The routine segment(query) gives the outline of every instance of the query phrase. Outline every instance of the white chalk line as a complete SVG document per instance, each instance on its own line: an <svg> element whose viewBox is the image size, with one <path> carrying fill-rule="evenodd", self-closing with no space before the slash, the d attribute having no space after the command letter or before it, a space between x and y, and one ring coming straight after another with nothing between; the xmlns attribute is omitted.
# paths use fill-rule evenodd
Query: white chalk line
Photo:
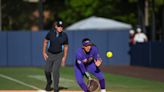
<svg viewBox="0 0 164 92"><path fill-rule="evenodd" d="M32 88L36 90L41 90L41 89L37 87L30 84L28 84L26 83L11 77L3 74L0 74L0 78L1 76L2 78L10 80L25 86Z"/></svg>
<svg viewBox="0 0 164 92"><path fill-rule="evenodd" d="M69 78L60 77L60 78L59 82L60 80L59 85L65 85L65 87L72 87L77 86L77 84L75 80L67 79ZM44 75L30 75L27 77L32 78L45 82L46 82ZM70 86L70 84L71 84L71 85Z"/></svg>
<svg viewBox="0 0 164 92"><path fill-rule="evenodd" d="M28 77L32 78L42 81L46 82L44 81L46 81L44 75L30 75ZM60 81L73 82L75 82L75 80L68 79L66 78L60 77Z"/></svg>
<svg viewBox="0 0 164 92"><path fill-rule="evenodd" d="M9 76L2 74L0 74L0 77L8 80L13 81L19 84L23 85L27 87L29 87L35 90L37 91L35 92L46 92L46 91L39 88L30 84L24 83L26 82L21 81ZM43 75L29 75L31 76L27 76L38 80L45 81L47 80L45 80ZM76 82L73 80L66 79L64 78L60 78L61 81L66 81L70 84L74 83ZM65 92L64 90L63 92ZM74 92L73 90L72 92ZM70 83L70 82L71 82L72 83ZM66 92L67 92L67 91L66 90ZM69 91L68 90L68 92L69 92Z"/></svg>

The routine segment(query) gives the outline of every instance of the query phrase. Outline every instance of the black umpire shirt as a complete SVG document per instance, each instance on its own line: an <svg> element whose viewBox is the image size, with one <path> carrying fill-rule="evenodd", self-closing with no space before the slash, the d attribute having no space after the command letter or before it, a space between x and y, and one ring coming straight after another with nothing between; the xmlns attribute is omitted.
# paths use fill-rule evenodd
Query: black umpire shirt
<svg viewBox="0 0 164 92"><path fill-rule="evenodd" d="M48 49L48 52L55 54L57 54L61 52L62 52L63 46L64 45L68 44L68 37L66 33L64 32L60 32L58 35L57 32L53 29L51 30L47 33L47 34L45 38L46 39L50 41L50 45Z"/></svg>

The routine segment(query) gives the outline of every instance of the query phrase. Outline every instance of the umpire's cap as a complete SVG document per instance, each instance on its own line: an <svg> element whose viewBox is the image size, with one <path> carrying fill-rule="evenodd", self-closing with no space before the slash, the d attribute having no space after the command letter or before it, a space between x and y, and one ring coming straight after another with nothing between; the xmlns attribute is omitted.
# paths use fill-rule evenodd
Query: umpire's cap
<svg viewBox="0 0 164 92"><path fill-rule="evenodd" d="M57 19L56 21L55 19L55 25L57 25L59 27L64 27L64 24L62 20L61 19Z"/></svg>

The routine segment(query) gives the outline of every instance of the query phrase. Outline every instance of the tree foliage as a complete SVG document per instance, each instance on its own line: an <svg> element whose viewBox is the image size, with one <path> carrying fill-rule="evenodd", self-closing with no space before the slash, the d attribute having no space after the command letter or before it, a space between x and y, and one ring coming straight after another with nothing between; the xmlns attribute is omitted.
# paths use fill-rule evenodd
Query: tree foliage
<svg viewBox="0 0 164 92"><path fill-rule="evenodd" d="M86 18L90 16L98 16L113 19L124 22L129 23L133 25L137 24L137 13L138 13L137 9L137 5L139 0L45 0L43 9L49 9L53 14L51 19L53 20L54 18L59 16L60 17L65 21L66 26L67 26L82 19ZM28 30L30 28L28 27L31 23L29 19L29 18L34 10L39 8L38 5L38 3L32 3L24 2L24 0L2 0L2 18L3 30L7 30L20 29L20 30L24 29ZM158 12L159 7L161 7L164 3L164 1L162 0L155 0L156 4L156 11ZM150 4L152 0L149 0ZM151 7L149 7L149 8L151 12Z"/></svg>
<svg viewBox="0 0 164 92"><path fill-rule="evenodd" d="M67 0L65 1L66 9L59 13L60 16L66 21L67 21L68 24L71 24L77 21L78 20L85 18L89 16L92 16L93 15L96 8L99 2L99 0L79 0L81 1L75 0Z"/></svg>

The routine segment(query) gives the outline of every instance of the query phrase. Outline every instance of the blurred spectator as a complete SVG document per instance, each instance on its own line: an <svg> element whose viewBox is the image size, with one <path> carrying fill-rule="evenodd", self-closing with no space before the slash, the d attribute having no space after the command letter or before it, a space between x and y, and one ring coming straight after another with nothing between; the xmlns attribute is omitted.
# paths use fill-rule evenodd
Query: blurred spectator
<svg viewBox="0 0 164 92"><path fill-rule="evenodd" d="M48 30L52 28L52 22L53 24L52 20L53 20L51 16L52 16L52 14L50 10L46 9L47 10L44 10L43 14L44 18L43 23L44 21L43 25L44 23L43 27L44 25L43 29L45 30Z"/></svg>
<svg viewBox="0 0 164 92"><path fill-rule="evenodd" d="M41 30L40 29L38 25L37 24L33 24L31 27L31 31L34 32Z"/></svg>
<svg viewBox="0 0 164 92"><path fill-rule="evenodd" d="M35 9L30 17L30 20L32 24L35 24L30 26L30 27L32 31L40 30L40 28L43 28L43 30L47 30L51 29L52 25L52 20L53 20L51 11L49 9L45 9L43 12L43 16L42 21L40 19L40 15L39 10L36 9L36 11ZM40 26L41 23L40 22L44 22L42 23L43 25L42 26L44 27L40 27L41 25Z"/></svg>
<svg viewBox="0 0 164 92"><path fill-rule="evenodd" d="M31 31L34 32L39 31L40 30L39 23L39 16L40 18L39 9L38 11L37 9L33 11L30 17L30 21L29 26Z"/></svg>
<svg viewBox="0 0 164 92"><path fill-rule="evenodd" d="M134 40L135 32L132 28L129 32L129 45L131 46L135 44Z"/></svg>
<svg viewBox="0 0 164 92"><path fill-rule="evenodd" d="M129 32L129 44L130 48L129 52L128 52L131 57L131 51L132 47L135 43L134 40L135 32L132 28Z"/></svg>
<svg viewBox="0 0 164 92"><path fill-rule="evenodd" d="M137 43L143 43L148 41L148 39L145 33L142 32L141 28L138 27L136 30L137 32L134 37L134 41L135 45Z"/></svg>
<svg viewBox="0 0 164 92"><path fill-rule="evenodd" d="M39 18L40 17L39 10L35 9L37 10L34 10L33 14L32 12L32 17L30 18L36 19L34 18Z"/></svg>

